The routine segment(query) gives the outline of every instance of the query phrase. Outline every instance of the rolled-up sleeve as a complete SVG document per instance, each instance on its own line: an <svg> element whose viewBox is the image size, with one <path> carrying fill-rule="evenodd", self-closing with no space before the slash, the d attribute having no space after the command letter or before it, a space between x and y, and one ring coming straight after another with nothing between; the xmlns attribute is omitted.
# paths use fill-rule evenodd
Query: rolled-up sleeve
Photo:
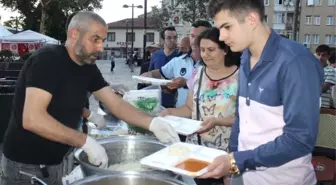
<svg viewBox="0 0 336 185"><path fill-rule="evenodd" d="M274 167L282 165L290 161L301 157L311 153L315 145L317 136L320 112L319 107L319 99L323 82L323 70L319 65L318 61L311 57L307 56L299 56L296 57L285 65L278 75L281 90L280 94L284 109L284 118L285 125L283 129L283 134L275 139L252 150L234 152L234 157L241 172L243 172L247 169L254 170L258 167Z"/></svg>
<svg viewBox="0 0 336 185"><path fill-rule="evenodd" d="M170 79L174 78L174 68L176 68L176 58L178 57L176 57L172 59L166 64L160 68L160 72L162 76L166 79ZM180 60L179 62L181 62Z"/></svg>

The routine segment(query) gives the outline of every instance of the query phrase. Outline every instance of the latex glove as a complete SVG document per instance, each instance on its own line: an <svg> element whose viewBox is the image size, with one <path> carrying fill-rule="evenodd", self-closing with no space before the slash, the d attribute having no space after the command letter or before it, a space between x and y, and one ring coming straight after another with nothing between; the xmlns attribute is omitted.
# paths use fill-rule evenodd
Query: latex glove
<svg viewBox="0 0 336 185"><path fill-rule="evenodd" d="M149 130L154 133L154 134L158 139L160 142L165 143L173 143L180 142L179 136L178 135L175 129L167 122L161 118L159 117L154 117L150 125Z"/></svg>
<svg viewBox="0 0 336 185"><path fill-rule="evenodd" d="M107 168L108 164L108 157L104 148L92 138L88 136L87 137L86 142L82 147L82 148L87 155L90 163L101 168Z"/></svg>
<svg viewBox="0 0 336 185"><path fill-rule="evenodd" d="M129 92L129 88L123 84L110 84L110 87L117 93L123 95L127 92Z"/></svg>
<svg viewBox="0 0 336 185"><path fill-rule="evenodd" d="M89 121L95 124L96 128L100 129L106 127L106 121L103 115L98 114L94 112L90 111L90 114L88 118L86 119Z"/></svg>

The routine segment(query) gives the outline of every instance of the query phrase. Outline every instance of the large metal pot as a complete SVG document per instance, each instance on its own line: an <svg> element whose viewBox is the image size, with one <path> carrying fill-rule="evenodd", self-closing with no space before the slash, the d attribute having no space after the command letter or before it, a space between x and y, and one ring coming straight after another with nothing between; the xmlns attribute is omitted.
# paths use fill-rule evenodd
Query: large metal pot
<svg viewBox="0 0 336 185"><path fill-rule="evenodd" d="M108 174L91 176L76 182L70 185L188 185L180 181L170 178L164 178L156 176L152 176L147 174L131 172L124 172L126 173L114 174Z"/></svg>
<svg viewBox="0 0 336 185"><path fill-rule="evenodd" d="M121 163L125 163L131 161L139 161L143 158L164 148L166 146L161 143L153 137L137 136L115 136L107 139L99 140L98 141L106 150L109 160L108 164L111 165ZM92 165L88 162L88 158L86 154L82 149L76 150L74 155L77 160L78 161L85 176L88 176L98 174L103 174L120 173L120 171L113 171L106 169L102 169ZM138 173L146 173L150 174L171 177L176 177L176 174L168 171L164 171L154 170L149 168L144 171Z"/></svg>

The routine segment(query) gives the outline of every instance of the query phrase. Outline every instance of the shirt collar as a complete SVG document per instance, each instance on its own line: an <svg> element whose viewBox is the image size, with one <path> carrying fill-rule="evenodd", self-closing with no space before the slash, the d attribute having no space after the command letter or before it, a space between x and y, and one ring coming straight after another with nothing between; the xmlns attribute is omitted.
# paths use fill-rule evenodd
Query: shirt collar
<svg viewBox="0 0 336 185"><path fill-rule="evenodd" d="M181 56L183 58L181 59L186 59L187 57L191 57L191 53L186 53L188 54L185 54Z"/></svg>
<svg viewBox="0 0 336 185"><path fill-rule="evenodd" d="M264 47L259 61L263 61L272 62L276 56L277 51L278 49L279 43L282 38L281 36L276 33L273 29L271 29L271 33ZM242 60L240 60L245 62L246 60L248 63L251 55L248 49L245 49L241 57Z"/></svg>

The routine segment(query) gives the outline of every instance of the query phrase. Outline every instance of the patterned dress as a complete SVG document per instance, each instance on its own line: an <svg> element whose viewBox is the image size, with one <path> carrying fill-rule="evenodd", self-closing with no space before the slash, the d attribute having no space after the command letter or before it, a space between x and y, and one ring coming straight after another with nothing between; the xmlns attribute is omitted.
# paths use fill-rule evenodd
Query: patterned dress
<svg viewBox="0 0 336 185"><path fill-rule="evenodd" d="M188 81L188 85L189 89L193 92L193 100L192 119L197 119L196 109L197 105L196 101L199 100L199 110L200 114L199 117L201 121L205 120L212 117L220 118L224 118L229 117L234 115L236 110L236 103L238 84L238 69L233 73L231 75L219 80L212 80L206 75L204 67L198 67L194 72L191 77ZM201 145L213 148L224 150L228 152L229 139L231 131L231 127L221 126L216 126L209 131L205 133L200 134ZM187 142L199 145L198 134L194 134L187 137ZM203 71L202 79L200 79L202 69ZM199 98L197 98L197 92L199 89ZM200 89L199 87L200 80L202 80Z"/></svg>

